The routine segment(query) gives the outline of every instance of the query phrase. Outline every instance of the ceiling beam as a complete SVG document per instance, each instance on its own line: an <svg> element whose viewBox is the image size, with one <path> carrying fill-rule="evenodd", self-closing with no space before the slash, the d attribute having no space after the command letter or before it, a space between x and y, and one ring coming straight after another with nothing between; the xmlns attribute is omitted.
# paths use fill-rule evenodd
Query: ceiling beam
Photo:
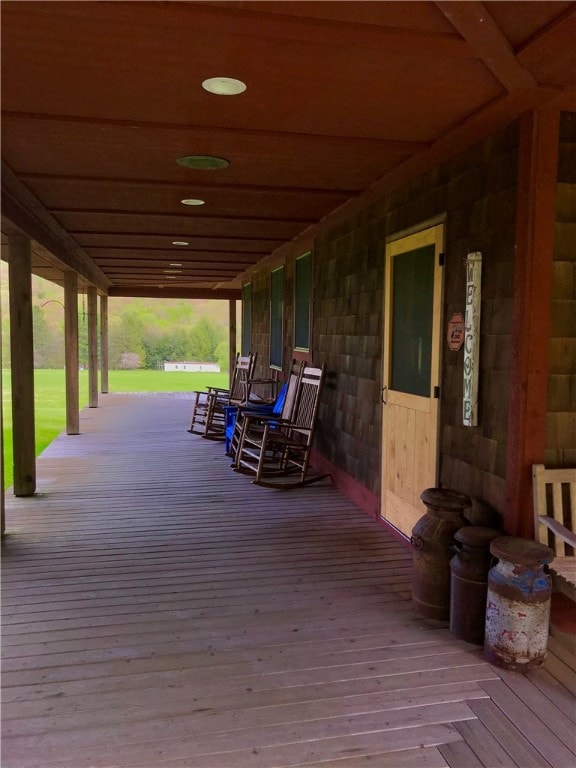
<svg viewBox="0 0 576 768"><path fill-rule="evenodd" d="M555 51L570 45L574 48L576 37L576 4L572 3L571 6L521 46L517 52L517 60L524 66L529 67L542 60L554 55Z"/></svg>
<svg viewBox="0 0 576 768"><path fill-rule="evenodd" d="M121 282L128 284L134 284L135 280L140 284L144 281L148 280L152 281L156 284L164 280L175 281L174 284L191 283L202 283L228 280L236 278L240 274L240 270L195 270L193 274L184 272L167 274L161 269L140 271L139 269L135 276L134 270L114 270L110 272L110 276L114 284L117 285Z"/></svg>
<svg viewBox="0 0 576 768"><path fill-rule="evenodd" d="M22 183L7 164L2 160L2 192L1 196L2 214L2 232L18 231L37 241L50 252L61 268L71 268L100 290L105 292L110 284L109 280L84 251L68 234L30 191Z"/></svg>
<svg viewBox="0 0 576 768"><path fill-rule="evenodd" d="M118 185L126 185L132 187L149 187L181 189L183 194L193 185L190 181L174 181L125 178L115 177L97 177L47 174L43 173L24 173L19 176L24 181L40 181L71 182L77 184L94 186L95 184ZM204 182L193 182L194 191L211 190L230 192L249 192L264 193L268 195L295 195L300 196L304 195L330 197L353 196L359 194L358 189L346 189L276 186L237 184L208 183Z"/></svg>
<svg viewBox="0 0 576 768"><path fill-rule="evenodd" d="M191 288L170 287L160 288L140 286L128 287L117 286L109 288L108 295L111 297L124 297L135 298L139 297L150 298L165 298L204 299L216 299L237 300L241 299L241 289L237 288L225 289Z"/></svg>
<svg viewBox="0 0 576 768"><path fill-rule="evenodd" d="M466 2L458 1L437 0L436 4L439 9L466 40L485 65L507 90L511 93L536 87L537 83L532 76L518 61L509 42L490 14L484 3L477 1Z"/></svg>

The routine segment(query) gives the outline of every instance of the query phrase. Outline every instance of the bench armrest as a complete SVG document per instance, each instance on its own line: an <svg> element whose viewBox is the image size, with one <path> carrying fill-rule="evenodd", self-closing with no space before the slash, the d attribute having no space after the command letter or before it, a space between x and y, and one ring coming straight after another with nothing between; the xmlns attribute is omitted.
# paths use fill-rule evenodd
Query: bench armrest
<svg viewBox="0 0 576 768"><path fill-rule="evenodd" d="M538 515L538 522L553 532L557 537L561 538L564 542L573 547L576 548L576 534L571 531L557 521L550 517L542 515Z"/></svg>

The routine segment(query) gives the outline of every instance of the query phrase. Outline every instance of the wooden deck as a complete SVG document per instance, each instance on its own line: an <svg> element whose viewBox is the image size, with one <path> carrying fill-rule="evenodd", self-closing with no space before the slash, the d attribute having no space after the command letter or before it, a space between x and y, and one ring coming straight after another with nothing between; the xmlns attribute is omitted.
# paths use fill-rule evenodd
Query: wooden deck
<svg viewBox="0 0 576 768"><path fill-rule="evenodd" d="M187 434L190 401L182 396L105 395L100 408L83 411L81 436L60 436L39 459L39 495L29 499L7 498L7 536L3 545L3 768L72 768L97 767L276 768L292 766L407 768L418 766L462 768L505 766L572 768L575 764L574 698L548 672L539 669L528 676L502 672L484 662L480 650L454 639L443 625L418 618L410 608L411 552L326 483L287 493L259 488L230 470L221 445Z"/></svg>

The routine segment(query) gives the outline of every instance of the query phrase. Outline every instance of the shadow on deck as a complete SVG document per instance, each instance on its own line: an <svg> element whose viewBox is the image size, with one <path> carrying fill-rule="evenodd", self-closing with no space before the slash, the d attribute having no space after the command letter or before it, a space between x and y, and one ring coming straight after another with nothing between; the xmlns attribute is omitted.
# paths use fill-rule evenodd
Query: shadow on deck
<svg viewBox="0 0 576 768"><path fill-rule="evenodd" d="M58 438L38 460L38 496L28 499L7 498L7 536L3 546L3 768L59 768L108 767L264 768L302 766L353 768L369 763L377 767L574 766L574 700L544 669L525 677L496 670L483 661L480 649L455 640L443 625L416 617L410 607L411 554L400 543L325 482L288 493L259 488L230 470L221 445L187 434L190 400L178 395L106 395L100 408L82 412L82 435Z"/></svg>

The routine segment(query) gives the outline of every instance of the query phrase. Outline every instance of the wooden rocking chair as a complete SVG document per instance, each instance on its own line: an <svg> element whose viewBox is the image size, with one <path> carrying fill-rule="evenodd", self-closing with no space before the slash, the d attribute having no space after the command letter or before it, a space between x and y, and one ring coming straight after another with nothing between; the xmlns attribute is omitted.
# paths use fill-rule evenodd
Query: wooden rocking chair
<svg viewBox="0 0 576 768"><path fill-rule="evenodd" d="M236 469L242 473L255 475L253 483L266 487L286 490L304 486L327 477L327 475L307 476L308 468L325 369L323 365L321 368L305 368L298 386L293 417L289 419L275 418L271 417L265 418L246 415L246 422L237 452Z"/></svg>
<svg viewBox="0 0 576 768"><path fill-rule="evenodd" d="M256 363L257 353L251 353L247 356L241 356L237 353L234 369L232 375L230 389L215 387L209 387L207 391L195 391L192 417L189 432L213 439L224 439L225 419L224 405L237 404L247 401L249 394L250 381L253 375Z"/></svg>
<svg viewBox="0 0 576 768"><path fill-rule="evenodd" d="M290 420L293 415L301 378L307 363L293 361L288 377L275 402L267 405L252 403L228 409L228 422L226 430L227 454L234 459L231 467L236 468L237 464L236 459L239 446L242 440L243 432L248 423L246 416L260 417L264 420L268 418ZM264 427L258 427L254 418L251 424L253 430Z"/></svg>

